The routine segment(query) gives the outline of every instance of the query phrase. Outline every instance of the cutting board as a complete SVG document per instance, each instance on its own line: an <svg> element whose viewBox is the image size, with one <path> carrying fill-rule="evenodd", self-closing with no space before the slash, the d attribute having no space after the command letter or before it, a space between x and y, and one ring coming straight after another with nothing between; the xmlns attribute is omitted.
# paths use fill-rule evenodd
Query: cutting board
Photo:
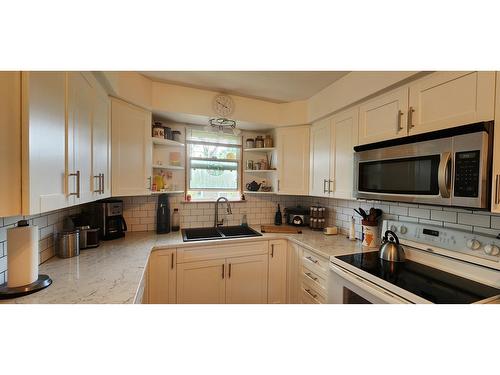
<svg viewBox="0 0 500 375"><path fill-rule="evenodd" d="M279 226L273 225L261 225L261 232L264 233L289 233L293 234L302 233L302 229L299 227L287 226L283 225Z"/></svg>

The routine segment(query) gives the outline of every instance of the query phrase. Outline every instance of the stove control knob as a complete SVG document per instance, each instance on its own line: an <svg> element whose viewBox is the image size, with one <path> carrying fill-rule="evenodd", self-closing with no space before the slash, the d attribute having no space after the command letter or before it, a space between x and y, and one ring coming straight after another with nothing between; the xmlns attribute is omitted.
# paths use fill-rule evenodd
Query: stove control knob
<svg viewBox="0 0 500 375"><path fill-rule="evenodd" d="M406 234L408 230L407 227L406 228L403 224L400 228L400 233L402 234Z"/></svg>
<svg viewBox="0 0 500 375"><path fill-rule="evenodd" d="M495 245L491 244L490 245L486 245L484 248L484 252L489 255L496 256L500 254L500 248Z"/></svg>
<svg viewBox="0 0 500 375"><path fill-rule="evenodd" d="M466 243L467 247L472 250L477 250L481 247L481 243L478 240L474 239L468 239Z"/></svg>
<svg viewBox="0 0 500 375"><path fill-rule="evenodd" d="M397 227L395 225L391 225L390 228L391 231L396 232L397 232Z"/></svg>

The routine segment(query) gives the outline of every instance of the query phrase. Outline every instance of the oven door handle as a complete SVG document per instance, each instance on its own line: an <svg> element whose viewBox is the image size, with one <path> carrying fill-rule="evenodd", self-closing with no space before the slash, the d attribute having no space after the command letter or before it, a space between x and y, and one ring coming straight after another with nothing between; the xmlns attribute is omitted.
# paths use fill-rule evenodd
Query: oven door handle
<svg viewBox="0 0 500 375"><path fill-rule="evenodd" d="M365 280L342 268L338 266L331 263L330 266L330 270L335 273L340 277L350 283L356 286L377 298L377 299L389 304L410 304L411 302L388 291L374 284L369 281Z"/></svg>
<svg viewBox="0 0 500 375"><path fill-rule="evenodd" d="M451 152L445 152L441 154L440 161L438 169L438 181L439 191L442 198L450 198L451 182L450 174L451 170Z"/></svg>

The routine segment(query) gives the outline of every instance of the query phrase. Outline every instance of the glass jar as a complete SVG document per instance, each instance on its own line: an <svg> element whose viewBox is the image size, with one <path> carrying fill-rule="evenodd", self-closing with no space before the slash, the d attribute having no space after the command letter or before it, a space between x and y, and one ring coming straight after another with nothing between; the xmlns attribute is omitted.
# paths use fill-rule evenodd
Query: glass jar
<svg viewBox="0 0 500 375"><path fill-rule="evenodd" d="M271 138L271 134L270 136L269 134L265 136L264 143L264 147L267 148L272 148L273 146L273 139Z"/></svg>
<svg viewBox="0 0 500 375"><path fill-rule="evenodd" d="M253 138L248 138L246 141L246 148L255 148L255 143Z"/></svg>
<svg viewBox="0 0 500 375"><path fill-rule="evenodd" d="M255 139L255 148L263 148L264 146L264 140L262 136L257 136Z"/></svg>

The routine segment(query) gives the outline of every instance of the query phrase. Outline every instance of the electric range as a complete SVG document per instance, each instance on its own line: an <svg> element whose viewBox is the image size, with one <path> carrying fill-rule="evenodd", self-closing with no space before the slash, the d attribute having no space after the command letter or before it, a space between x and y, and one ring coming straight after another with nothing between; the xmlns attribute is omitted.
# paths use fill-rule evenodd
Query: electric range
<svg viewBox="0 0 500 375"><path fill-rule="evenodd" d="M390 229L397 233L401 243L405 246L406 261L398 263L381 260L377 251L331 257L328 296L329 303L428 303L451 304L488 303L500 303L500 239L490 236L447 228L431 226L419 223L400 222L390 220L383 223L383 231Z"/></svg>

